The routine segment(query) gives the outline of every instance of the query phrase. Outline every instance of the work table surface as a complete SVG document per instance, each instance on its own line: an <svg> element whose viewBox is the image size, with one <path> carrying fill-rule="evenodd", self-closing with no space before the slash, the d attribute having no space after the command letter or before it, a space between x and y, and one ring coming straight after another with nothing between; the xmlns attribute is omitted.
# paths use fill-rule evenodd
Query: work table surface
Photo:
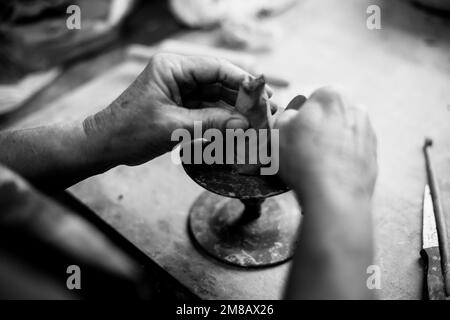
<svg viewBox="0 0 450 320"><path fill-rule="evenodd" d="M422 198L426 177L423 157L421 149L425 135L435 139L434 157L448 226L450 218L450 20L431 15L410 5L408 1L302 1L292 10L276 18L285 34L274 43L272 52L254 55L259 67L266 73L282 76L291 83L290 88L273 97L282 103L297 94L310 94L314 88L329 84L341 86L356 102L366 105L378 137L379 176L373 201L373 215L376 253L374 264L381 268L381 288L377 293L381 299L421 299L423 272L419 257L421 245ZM290 263L263 269L243 269L223 264L199 251L192 243L188 235L187 217L190 206L202 191L167 154L141 166L133 167L120 166L100 175L92 177L70 188L69 191L157 263L202 299L281 299ZM105 107L127 87L144 67L142 62L127 59L120 50L83 63L78 72L103 65L108 70L89 82L78 86L49 104L42 98L36 102L40 110L26 114L23 118L7 125L14 128L28 127L83 117ZM381 7L382 30L366 29L367 5L378 3ZM192 43L210 44L215 40L216 31L192 31L177 37ZM81 83L75 77L67 82Z"/></svg>

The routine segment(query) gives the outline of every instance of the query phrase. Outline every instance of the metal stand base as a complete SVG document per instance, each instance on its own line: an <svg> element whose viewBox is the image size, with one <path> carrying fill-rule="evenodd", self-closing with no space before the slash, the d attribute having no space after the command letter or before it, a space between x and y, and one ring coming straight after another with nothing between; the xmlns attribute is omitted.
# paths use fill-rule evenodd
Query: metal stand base
<svg viewBox="0 0 450 320"><path fill-rule="evenodd" d="M207 251L210 255L226 263L244 267L258 267L267 266L283 262L293 256L301 214L291 193L265 199L242 201L225 197L206 191L197 198L190 211L189 224L191 234L200 247Z"/></svg>

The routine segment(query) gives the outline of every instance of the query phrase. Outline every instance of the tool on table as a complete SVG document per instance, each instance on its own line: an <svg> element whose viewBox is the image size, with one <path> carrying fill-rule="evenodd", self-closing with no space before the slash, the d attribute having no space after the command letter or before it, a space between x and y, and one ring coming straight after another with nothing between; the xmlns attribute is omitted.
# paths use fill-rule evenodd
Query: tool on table
<svg viewBox="0 0 450 320"><path fill-rule="evenodd" d="M423 199L423 226L422 241L423 247L421 251L421 256L425 263L427 294L428 292L428 299L433 300L441 300L445 299L445 288L441 265L441 259L437 232L432 200L429 186L426 184Z"/></svg>
<svg viewBox="0 0 450 320"><path fill-rule="evenodd" d="M427 138L423 147L426 163L428 183L425 187L423 203L423 248L421 251L421 255L426 264L428 296L429 300L438 300L445 299L449 296L450 286L450 266L448 258L448 247L447 232L442 207L439 196L439 190L431 162L431 158L429 149L432 145L432 140Z"/></svg>

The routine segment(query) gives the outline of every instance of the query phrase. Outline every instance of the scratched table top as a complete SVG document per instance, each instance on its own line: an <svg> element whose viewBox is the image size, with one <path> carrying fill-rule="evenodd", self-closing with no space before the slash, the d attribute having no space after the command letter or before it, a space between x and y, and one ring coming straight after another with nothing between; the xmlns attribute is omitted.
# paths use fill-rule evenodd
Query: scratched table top
<svg viewBox="0 0 450 320"><path fill-rule="evenodd" d="M373 205L376 254L374 263L381 269L381 287L377 296L386 299L420 299L423 275L419 257L421 245L421 203L426 176L421 148L425 135L435 139L435 164L439 177L445 213L450 216L450 20L431 15L413 6L407 1L361 1L305 0L290 11L274 19L286 33L274 42L272 52L254 55L258 65L267 73L277 74L291 82L289 89L277 92L273 98L283 104L296 94L309 94L316 88L328 84L337 85L350 95L353 100L367 107L378 136L379 154L379 174ZM85 180L68 190L156 262L201 298L210 299L281 299L290 263L264 269L246 270L223 264L198 251L192 244L187 231L187 214L192 203L203 190L190 179L179 165L175 165L167 154L141 166L133 167L120 166L100 175ZM29 127L59 121L83 117L107 105L127 87L144 67L144 63L120 57L120 64L41 109L10 125L10 127ZM369 30L366 26L366 9L369 4L380 4L382 30ZM211 44L216 40L216 31L197 31L184 34L178 37L192 43Z"/></svg>

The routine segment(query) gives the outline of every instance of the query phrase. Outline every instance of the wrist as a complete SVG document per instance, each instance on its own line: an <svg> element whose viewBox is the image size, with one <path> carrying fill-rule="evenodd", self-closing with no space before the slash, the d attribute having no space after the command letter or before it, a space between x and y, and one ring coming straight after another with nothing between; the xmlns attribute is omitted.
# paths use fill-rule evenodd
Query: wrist
<svg viewBox="0 0 450 320"><path fill-rule="evenodd" d="M98 114L87 117L87 118L81 122L76 122L74 125L78 137L81 142L80 148L86 164L96 169L99 173L104 172L122 163L115 157L116 152L114 150L114 141L112 132L98 123Z"/></svg>
<svg viewBox="0 0 450 320"><path fill-rule="evenodd" d="M315 241L316 252L331 258L340 259L343 257L351 257L351 261L359 261L359 259L370 262L372 251L372 235L371 198L366 195L360 195L349 191L349 189L330 184L312 187L309 192L299 199L305 216L303 229L305 233L318 233L321 239Z"/></svg>
<svg viewBox="0 0 450 320"><path fill-rule="evenodd" d="M83 129L91 147L91 151L102 165L108 168L108 169L119 165L133 165L140 164L153 158L152 153L151 143L148 143L150 137L157 140L153 132L154 126L144 121L144 125L140 123L141 119L136 120L128 118L126 113L122 113L121 117L117 117L114 102L112 105L94 115L90 116L83 121Z"/></svg>
<svg viewBox="0 0 450 320"><path fill-rule="evenodd" d="M343 181L339 182L329 177L315 178L309 178L305 177L300 181L293 182L292 188L297 195L303 207L308 207L315 206L322 203L331 203L338 207L349 206L357 207L363 209L369 208L370 210L372 193L361 185Z"/></svg>

